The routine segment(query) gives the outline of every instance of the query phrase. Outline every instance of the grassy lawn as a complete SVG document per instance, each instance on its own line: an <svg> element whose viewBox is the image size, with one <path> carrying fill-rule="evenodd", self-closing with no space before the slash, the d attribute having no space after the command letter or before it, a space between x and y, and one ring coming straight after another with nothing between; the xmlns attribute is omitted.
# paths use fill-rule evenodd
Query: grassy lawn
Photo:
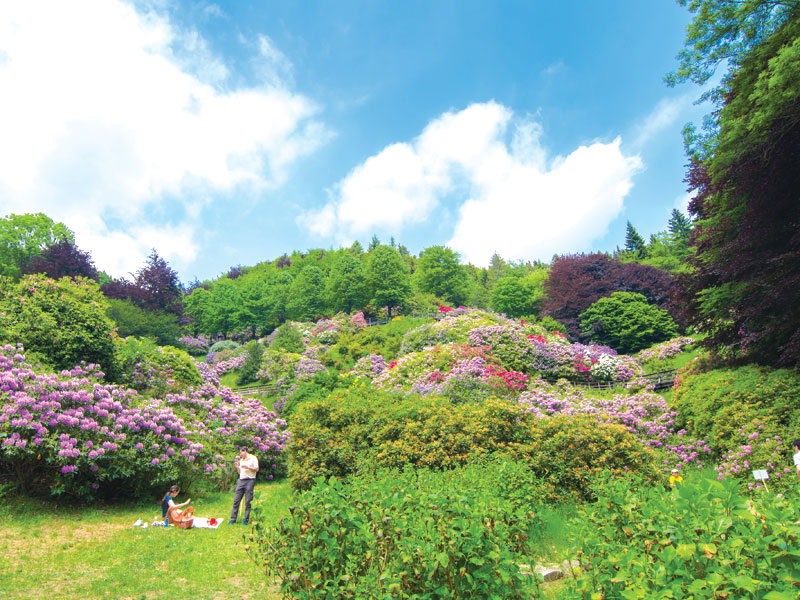
<svg viewBox="0 0 800 600"><path fill-rule="evenodd" d="M137 518L152 522L161 512L157 502L111 506L63 507L53 502L20 498L0 499L0 521L3 525L0 547L0 598L91 599L97 598L138 599L186 598L192 600L242 598L278 599L277 586L270 584L244 551L244 527L221 525L218 529L132 528ZM254 503L260 506L266 518L276 521L288 505L292 493L288 482L258 484ZM233 492L193 495L196 515L227 520L230 514Z"/></svg>

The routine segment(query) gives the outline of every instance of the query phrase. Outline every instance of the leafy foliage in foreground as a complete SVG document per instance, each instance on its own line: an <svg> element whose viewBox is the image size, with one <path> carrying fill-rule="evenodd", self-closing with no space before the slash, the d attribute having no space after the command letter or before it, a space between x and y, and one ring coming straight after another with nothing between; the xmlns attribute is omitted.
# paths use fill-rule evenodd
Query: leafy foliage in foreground
<svg viewBox="0 0 800 600"><path fill-rule="evenodd" d="M596 487L597 502L582 507L570 527L573 541L577 545L581 571L576 579L569 581L563 597L569 599L603 598L607 600L627 600L637 598L673 598L759 600L791 600L797 597L797 583L800 579L800 530L796 496L791 502L769 495L749 499L739 493L736 482L697 477L678 485L667 495L662 488L646 486L638 477L629 479L609 480Z"/></svg>
<svg viewBox="0 0 800 600"><path fill-rule="evenodd" d="M534 512L538 504L535 482L524 466L511 463L494 463L446 472L433 472L425 470L389 471L361 476L346 483L318 478L311 490L303 494L275 528L259 521L257 509L254 531L249 535L251 557L266 568L268 576L279 576L284 597L323 598L528 598L539 589L535 579L519 573L520 556L532 552L541 535L541 523Z"/></svg>

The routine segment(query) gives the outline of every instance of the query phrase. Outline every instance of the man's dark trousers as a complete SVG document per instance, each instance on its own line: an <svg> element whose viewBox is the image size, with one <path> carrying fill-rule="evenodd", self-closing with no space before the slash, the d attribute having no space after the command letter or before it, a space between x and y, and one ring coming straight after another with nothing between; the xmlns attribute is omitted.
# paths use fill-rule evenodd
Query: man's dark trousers
<svg viewBox="0 0 800 600"><path fill-rule="evenodd" d="M230 521L236 521L238 515L240 503L244 495L245 501L245 506L244 521L248 522L250 518L251 503L253 498L255 478L250 479L239 479L236 487L233 506Z"/></svg>

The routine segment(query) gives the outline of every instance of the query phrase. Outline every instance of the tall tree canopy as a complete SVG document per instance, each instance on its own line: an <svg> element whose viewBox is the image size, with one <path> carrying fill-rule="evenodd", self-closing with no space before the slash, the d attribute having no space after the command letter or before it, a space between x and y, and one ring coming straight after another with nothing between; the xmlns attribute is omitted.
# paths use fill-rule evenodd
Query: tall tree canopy
<svg viewBox="0 0 800 600"><path fill-rule="evenodd" d="M42 213L17 215L12 214L0 219L0 274L16 278L20 276L22 265L34 256L40 254L47 248L63 239L74 242L73 233L62 223L57 223Z"/></svg>
<svg viewBox="0 0 800 600"><path fill-rule="evenodd" d="M420 254L415 275L419 290L425 293L430 293L454 305L462 305L467 299L467 292L468 280L466 272L459 259L459 254L449 248L442 246L433 246L423 250Z"/></svg>
<svg viewBox="0 0 800 600"><path fill-rule="evenodd" d="M634 263L622 263L602 253L586 254L555 257L552 264L549 276L545 284L545 299L543 305L544 314L552 317L565 325L572 336L580 337L579 315L596 301L617 291L634 292L644 295L648 302L673 314L677 312L670 302L670 290L673 283L673 276L652 266Z"/></svg>
<svg viewBox="0 0 800 600"><path fill-rule="evenodd" d="M24 262L21 267L21 272L25 274L43 273L55 279L63 277L83 277L97 281L99 276L90 254L82 251L69 239L65 237L55 243L50 245L40 254L34 255Z"/></svg>
<svg viewBox="0 0 800 600"><path fill-rule="evenodd" d="M377 245L371 252L368 260L367 271L367 279L372 298L371 302L378 307L386 307L390 318L393 307L402 306L407 300L411 294L411 279L408 267L397 251L389 246Z"/></svg>
<svg viewBox="0 0 800 600"><path fill-rule="evenodd" d="M681 60L680 78L703 82L712 66L727 58L730 67L717 95L719 109L713 113L704 137L687 136L692 162L687 180L696 193L689 210L696 217L691 272L681 277L686 319L709 335L704 342L719 354L734 361L750 361L777 366L800 366L800 143L800 1L692 2L690 9L696 13Z"/></svg>

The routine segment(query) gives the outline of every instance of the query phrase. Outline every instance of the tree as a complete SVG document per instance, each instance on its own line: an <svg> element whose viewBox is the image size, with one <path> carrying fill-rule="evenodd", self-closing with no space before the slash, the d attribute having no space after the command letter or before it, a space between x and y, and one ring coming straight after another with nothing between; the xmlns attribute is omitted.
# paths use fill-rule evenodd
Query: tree
<svg viewBox="0 0 800 600"><path fill-rule="evenodd" d="M534 311L533 298L530 290L523 282L521 278L513 276L509 276L499 280L492 289L491 296L491 306L496 312L504 313L510 317L520 317L532 314Z"/></svg>
<svg viewBox="0 0 800 600"><path fill-rule="evenodd" d="M177 340L181 335L181 327L178 322L178 316L160 311L147 311L127 300L109 299L107 314L116 326L118 335L122 337L134 336L141 338L151 338L160 346L174 346L178 344Z"/></svg>
<svg viewBox="0 0 800 600"><path fill-rule="evenodd" d="M670 293L675 280L673 275L650 266L634 263L622 263L604 254L589 254L558 256L553 261L548 279L545 283L545 296L542 307L544 314L549 315L565 325L572 336L576 337L580 335L579 314L599 299L617 291L637 292L643 294L649 303L669 311L674 319L679 307L673 303ZM676 318L680 325L685 324Z"/></svg>
<svg viewBox="0 0 800 600"><path fill-rule="evenodd" d="M462 305L467 300L467 274L459 259L459 254L449 248L441 246L433 246L421 251L415 275L419 290L433 295L455 305Z"/></svg>
<svg viewBox="0 0 800 600"><path fill-rule="evenodd" d="M21 273L27 274L43 273L55 279L63 277L83 277L97 281L100 277L89 253L81 251L74 243L65 237L55 243L50 245L40 254L34 255L26 260L21 267Z"/></svg>
<svg viewBox="0 0 800 600"><path fill-rule="evenodd" d="M412 293L410 274L407 266L396 250L384 245L378 245L371 252L368 260L367 271L367 279L372 303L380 307L387 307L387 314L391 317L393 307L402 306Z"/></svg>
<svg viewBox="0 0 800 600"><path fill-rule="evenodd" d="M369 253L372 253L374 249L380 246L380 241L377 235L373 234L372 238L369 245L368 250Z"/></svg>
<svg viewBox="0 0 800 600"><path fill-rule="evenodd" d="M607 345L622 353L631 354L655 344L677 336L677 327L666 311L649 304L643 295L629 292L614 292L609 297L600 299L580 314L580 325L583 338Z"/></svg>
<svg viewBox="0 0 800 600"><path fill-rule="evenodd" d="M626 234L625 247L626 251L632 253L638 257L644 257L646 253L646 245L643 239L633 226L629 220L626 227Z"/></svg>
<svg viewBox="0 0 800 600"><path fill-rule="evenodd" d="M325 280L323 272L317 266L306 266L299 274L291 284L286 305L287 318L296 320L310 320L325 314Z"/></svg>
<svg viewBox="0 0 800 600"><path fill-rule="evenodd" d="M696 192L688 210L695 218L689 273L681 277L683 317L708 336L702 342L719 355L734 362L756 362L773 366L800 367L800 203L796 200L800 182L800 77L800 1L777 2L752 0L747 2L696 1L689 9L696 13L680 58L681 66L673 81L705 81L713 67L727 59L728 70L714 96L716 107L702 136L689 127L686 141L690 154L689 187Z"/></svg>
<svg viewBox="0 0 800 600"><path fill-rule="evenodd" d="M365 270L363 264L350 253L345 251L339 254L332 267L325 284L326 303L335 312L351 312L356 309L363 309L369 300Z"/></svg>
<svg viewBox="0 0 800 600"><path fill-rule="evenodd" d="M150 301L155 308L180 315L183 309L182 302L183 290L177 272L169 266L167 262L159 256L156 250L152 249L145 266L137 272L134 282L138 287L149 293Z"/></svg>
<svg viewBox="0 0 800 600"><path fill-rule="evenodd" d="M17 215L12 214L0 219L0 275L16 278L20 277L20 270L22 265L35 255L63 239L74 242L74 234L62 223L57 223L42 213Z"/></svg>
<svg viewBox="0 0 800 600"><path fill-rule="evenodd" d="M674 244L683 246L684 249L688 246L691 230L691 222L679 209L673 209L668 224L668 230L671 240Z"/></svg>

